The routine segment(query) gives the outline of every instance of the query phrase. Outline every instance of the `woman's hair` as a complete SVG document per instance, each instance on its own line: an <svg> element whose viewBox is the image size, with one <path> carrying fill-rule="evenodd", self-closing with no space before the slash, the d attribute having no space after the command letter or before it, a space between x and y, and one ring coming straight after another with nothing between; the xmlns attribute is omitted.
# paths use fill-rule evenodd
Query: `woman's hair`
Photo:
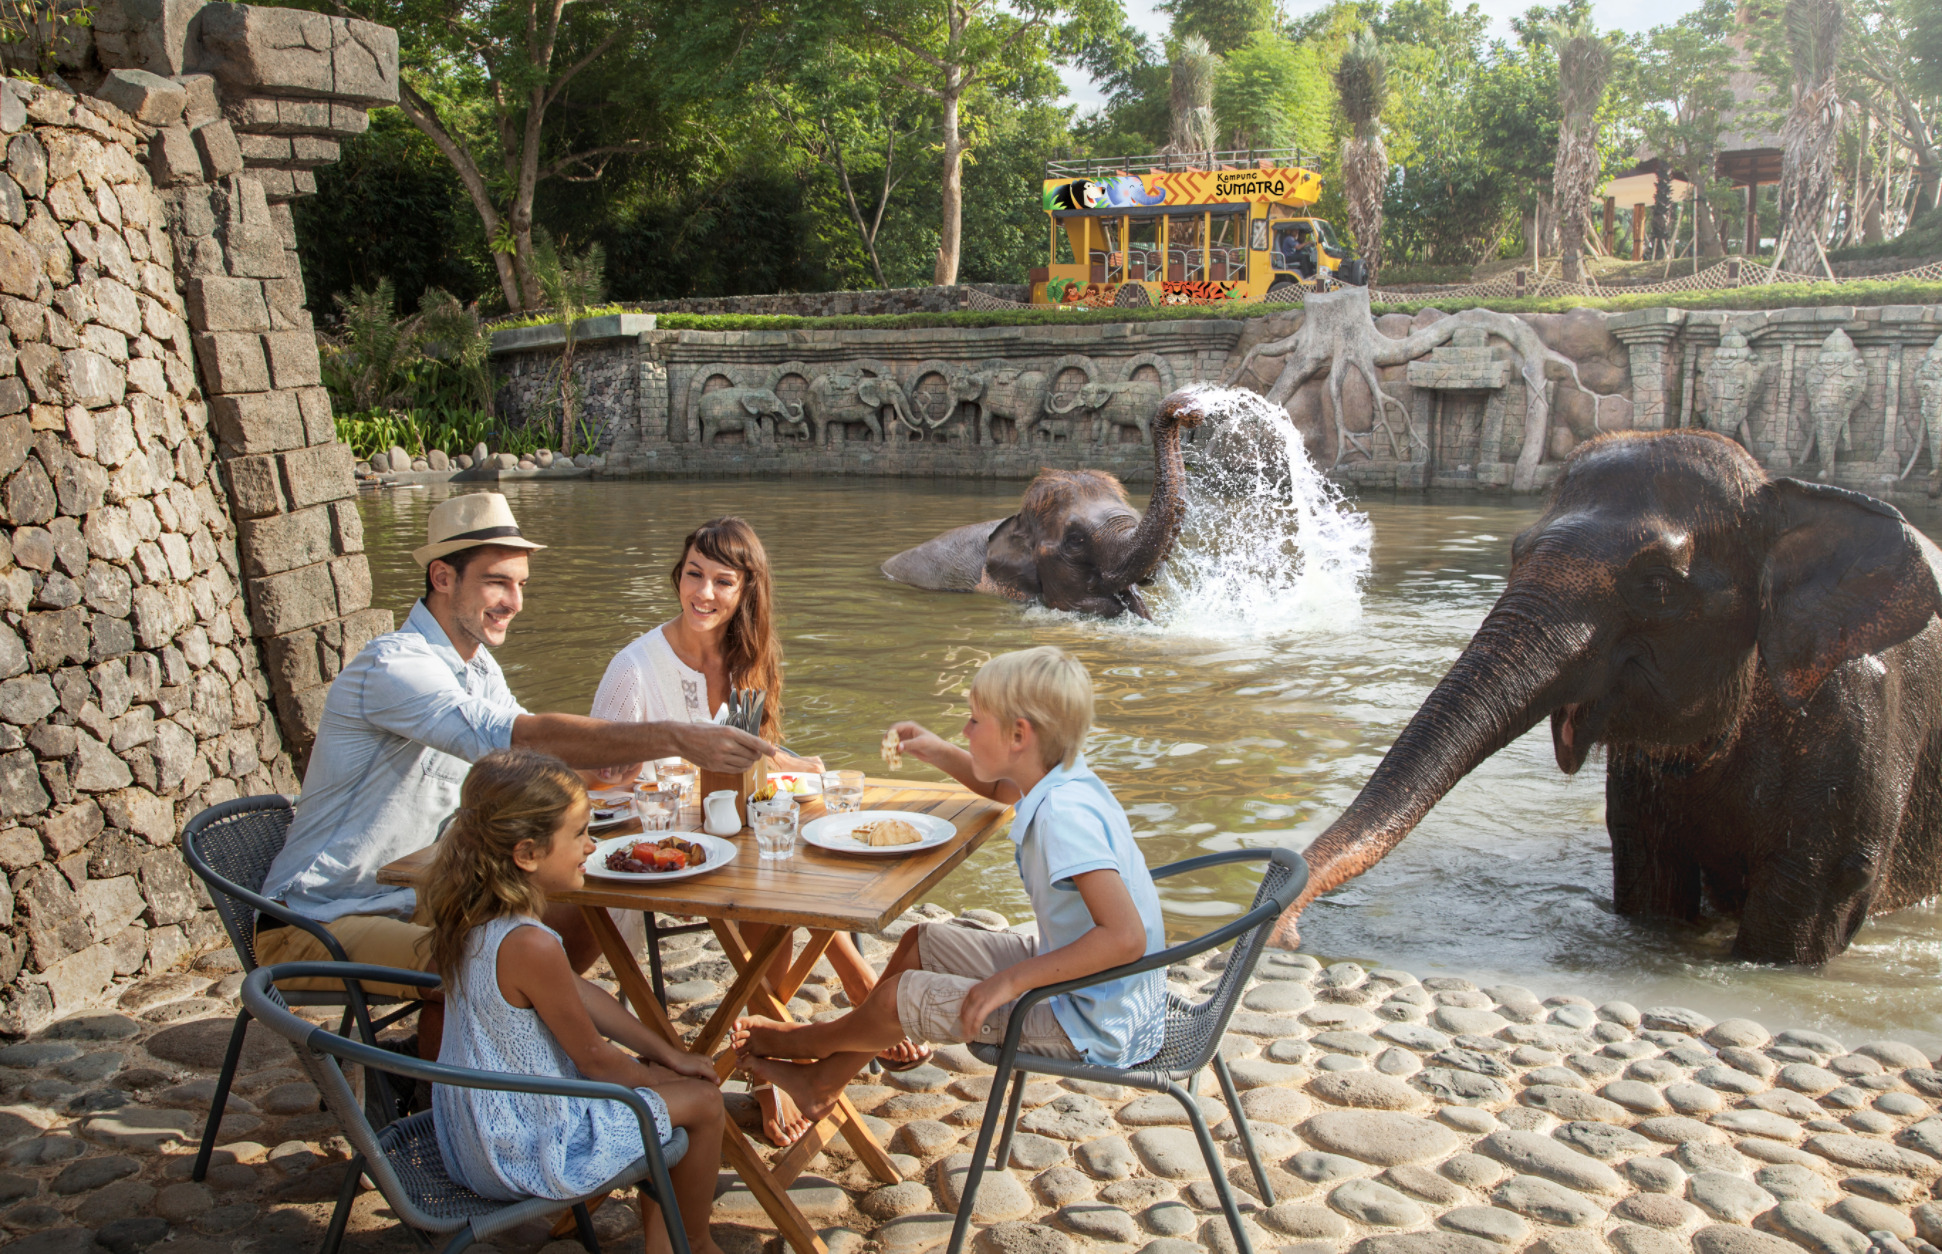
<svg viewBox="0 0 1942 1254"><path fill-rule="evenodd" d="M702 524L686 537L670 577L678 599L683 572L692 552L741 572L743 579L736 611L726 628L723 653L731 686L756 689L767 693L760 732L763 738L777 744L780 738L783 682L780 643L774 628L772 579L766 551L752 527L740 517L726 516Z"/></svg>
<svg viewBox="0 0 1942 1254"><path fill-rule="evenodd" d="M542 913L544 897L512 858L521 842L532 840L540 853L547 852L567 811L588 797L581 778L560 759L530 750L508 749L491 752L475 762L462 784L460 807L437 844L435 861L426 887L420 890L431 917L430 962L449 989L459 982L468 935L478 926L504 916Z"/></svg>
<svg viewBox="0 0 1942 1254"><path fill-rule="evenodd" d="M1048 770L1057 764L1070 768L1076 760L1094 718L1094 689L1087 670L1077 659L1057 647L1043 646L999 655L986 662L974 676L968 695L981 713L1005 725L1020 717L1031 723L1037 735L1042 765Z"/></svg>

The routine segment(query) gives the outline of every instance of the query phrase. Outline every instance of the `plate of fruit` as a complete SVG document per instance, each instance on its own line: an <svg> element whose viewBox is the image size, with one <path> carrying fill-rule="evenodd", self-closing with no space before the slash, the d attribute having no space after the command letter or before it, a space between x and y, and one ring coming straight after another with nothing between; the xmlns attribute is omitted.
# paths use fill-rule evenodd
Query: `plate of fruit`
<svg viewBox="0 0 1942 1254"><path fill-rule="evenodd" d="M588 875L603 879L641 883L671 881L695 876L724 867L735 858L738 849L730 842L704 833L682 832L656 837L641 833L600 841L583 867Z"/></svg>
<svg viewBox="0 0 1942 1254"><path fill-rule="evenodd" d="M767 783L774 786L776 792L795 795L799 797L818 794L822 791L820 774L812 772L772 772L767 775ZM768 799L757 794L753 799Z"/></svg>

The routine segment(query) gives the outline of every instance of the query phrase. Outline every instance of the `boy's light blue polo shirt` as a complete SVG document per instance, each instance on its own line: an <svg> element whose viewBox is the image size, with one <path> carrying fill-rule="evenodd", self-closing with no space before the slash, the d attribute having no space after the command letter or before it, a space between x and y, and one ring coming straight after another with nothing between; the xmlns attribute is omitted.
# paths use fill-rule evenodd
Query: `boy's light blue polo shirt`
<svg viewBox="0 0 1942 1254"><path fill-rule="evenodd" d="M1080 755L1070 769L1057 765L1016 805L1013 826L1017 866L1037 917L1040 955L1072 944L1096 925L1072 879L1078 874L1109 868L1119 873L1144 923L1147 955L1166 947L1157 891L1121 806ZM1164 972L1153 971L1057 996L1048 1003L1075 1046L1093 1065L1126 1066L1143 1062L1157 1054L1163 1042L1166 1000Z"/></svg>

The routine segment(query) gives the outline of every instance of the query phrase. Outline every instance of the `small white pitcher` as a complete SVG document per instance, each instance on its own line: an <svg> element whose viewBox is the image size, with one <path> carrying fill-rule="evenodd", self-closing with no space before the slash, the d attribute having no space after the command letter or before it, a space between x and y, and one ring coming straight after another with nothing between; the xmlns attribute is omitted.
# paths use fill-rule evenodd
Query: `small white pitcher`
<svg viewBox="0 0 1942 1254"><path fill-rule="evenodd" d="M741 830L742 824L737 807L737 794L735 790L726 789L708 793L703 801L704 821L704 832L720 837L734 836Z"/></svg>

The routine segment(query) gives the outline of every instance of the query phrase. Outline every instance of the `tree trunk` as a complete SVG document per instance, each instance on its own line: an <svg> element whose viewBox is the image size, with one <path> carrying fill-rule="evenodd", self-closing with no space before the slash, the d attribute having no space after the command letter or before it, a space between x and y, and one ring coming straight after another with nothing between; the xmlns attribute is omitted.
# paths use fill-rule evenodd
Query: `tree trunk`
<svg viewBox="0 0 1942 1254"><path fill-rule="evenodd" d="M469 151L449 134L437 114L436 109L408 84L400 82L400 107L415 127L428 137L456 170L479 217L489 242L498 236L501 219L487 187ZM521 310L520 290L510 258L494 250L491 255L509 310Z"/></svg>
<svg viewBox="0 0 1942 1254"><path fill-rule="evenodd" d="M1695 196L1694 208L1696 216L1700 257L1708 258L1724 256L1724 249L1717 227L1716 216L1709 201Z"/></svg>
<svg viewBox="0 0 1942 1254"><path fill-rule="evenodd" d="M959 115L961 71L954 67L947 73L947 86L944 94L941 127L943 138L943 167L941 187L942 217L934 283L940 287L957 283L962 243L962 170L965 147L960 131Z"/></svg>
<svg viewBox="0 0 1942 1254"><path fill-rule="evenodd" d="M1786 242L1786 255L1775 259L1780 269L1807 274L1820 269L1820 253L1816 243L1832 186L1841 113L1835 82L1831 77L1796 101L1781 130L1783 165L1780 199L1785 211L1781 228Z"/></svg>
<svg viewBox="0 0 1942 1254"><path fill-rule="evenodd" d="M1348 223L1368 267L1370 284L1374 284L1381 265L1383 206L1387 169L1387 155L1377 126L1371 125L1368 137L1356 136L1344 142L1342 162L1347 203Z"/></svg>
<svg viewBox="0 0 1942 1254"><path fill-rule="evenodd" d="M1567 118L1561 128L1554 168L1553 184L1559 233L1559 254L1562 259L1562 278L1568 282L1582 282L1582 242L1592 183L1597 173L1597 157L1594 118L1587 117L1578 119Z"/></svg>

